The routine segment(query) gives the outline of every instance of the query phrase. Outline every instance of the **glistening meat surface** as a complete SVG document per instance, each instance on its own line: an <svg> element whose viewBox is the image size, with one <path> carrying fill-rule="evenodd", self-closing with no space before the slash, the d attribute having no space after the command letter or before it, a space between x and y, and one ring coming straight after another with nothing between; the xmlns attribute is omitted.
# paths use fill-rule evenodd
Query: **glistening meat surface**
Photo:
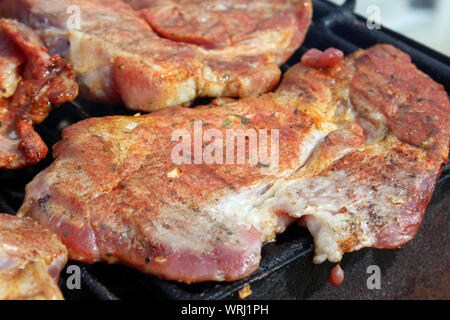
<svg viewBox="0 0 450 320"><path fill-rule="evenodd" d="M389 45L378 45L365 50L360 50L341 61L335 60L329 68L321 69L299 63L288 70L277 92L239 100L219 99L209 105L195 108L168 108L145 116L94 118L82 121L64 130L62 140L54 148L56 160L27 186L25 200L19 214L33 217L63 236L71 258L87 262L103 261L124 263L163 278L187 282L235 280L245 277L259 267L261 244L272 240L290 224L300 220L312 233L315 243L315 262L339 261L344 253L366 247L395 248L412 239L418 228L442 167L448 156L450 103L443 88L417 69L406 54ZM175 164L172 156L178 142L171 137L175 130L183 130L185 136L194 136L199 125L218 130L226 138L228 129L279 131L279 162L253 162L251 138L246 139L244 163L219 164L211 162ZM209 147L227 143L205 137L200 147L201 152L215 156ZM192 145L184 155L190 159L198 150ZM268 146L277 139L268 133Z"/></svg>
<svg viewBox="0 0 450 320"><path fill-rule="evenodd" d="M32 30L14 20L0 19L0 168L14 169L34 164L46 156L47 152L47 147L40 137L33 129L33 124L42 122L46 117L52 106L72 100L76 97L78 88L75 82L75 76L71 66L67 65L59 55L49 56L46 49L37 36Z"/></svg>
<svg viewBox="0 0 450 320"><path fill-rule="evenodd" d="M32 219L28 218L21 218L6 214L0 214L0 300L9 299L62 299L62 295L56 283L59 277L60 272L67 262L67 249L53 232Z"/></svg>
<svg viewBox="0 0 450 320"><path fill-rule="evenodd" d="M312 8L310 0L286 1L128 1L141 11L133 10L131 6L119 0L3 0L0 4L0 15L16 18L33 28L52 52L61 54L74 64L81 95L87 99L113 104L123 104L134 110L151 111L170 106L190 104L196 97L219 97L223 96L244 97L270 91L278 83L280 76L279 67L302 43L311 20ZM198 11L198 16L191 14Z"/></svg>

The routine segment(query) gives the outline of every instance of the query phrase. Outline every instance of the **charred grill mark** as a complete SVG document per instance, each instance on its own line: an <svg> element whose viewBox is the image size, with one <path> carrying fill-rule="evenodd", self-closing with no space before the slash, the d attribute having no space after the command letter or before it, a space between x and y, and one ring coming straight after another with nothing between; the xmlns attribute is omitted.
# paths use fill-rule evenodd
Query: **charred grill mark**
<svg viewBox="0 0 450 320"><path fill-rule="evenodd" d="M39 207L43 208L47 202L51 199L51 195L46 195L45 197L38 199L38 201Z"/></svg>
<svg viewBox="0 0 450 320"><path fill-rule="evenodd" d="M226 179L219 175L212 169L207 165L205 164L196 165L196 167L205 172L205 174L211 176L213 180L220 181L224 186L229 188L233 186L232 183L228 182Z"/></svg>

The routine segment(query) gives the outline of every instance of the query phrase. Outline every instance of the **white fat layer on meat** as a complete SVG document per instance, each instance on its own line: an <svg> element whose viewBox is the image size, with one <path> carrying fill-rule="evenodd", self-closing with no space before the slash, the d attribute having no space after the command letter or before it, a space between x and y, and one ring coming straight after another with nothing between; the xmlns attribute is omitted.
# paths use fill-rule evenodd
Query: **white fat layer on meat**
<svg viewBox="0 0 450 320"><path fill-rule="evenodd" d="M141 63L145 63L145 68L149 68L160 75L163 79L167 73L167 70L157 63L153 63L150 57L143 58L141 54L133 54L132 49L128 50L115 47L95 36L78 31L69 30L70 52L70 60L74 65L74 69L77 75L78 82L85 84L80 87L85 89L89 88L89 95L105 101L115 96L117 93L110 90L116 87L114 76L114 63L116 57L128 57L131 61L135 61ZM170 86L166 88L160 87L167 92L164 104L168 106L176 106L194 100L197 95L197 83L193 76L188 78L170 82ZM144 97L139 98L135 106L132 101L126 101L130 109L146 109L147 105L140 105L143 101L147 102L153 100L154 96ZM217 89L212 88L212 95L216 94ZM151 105L149 109L155 109Z"/></svg>
<svg viewBox="0 0 450 320"><path fill-rule="evenodd" d="M362 112L356 111L353 107L349 109L353 113L353 117L363 129L365 133L366 139L365 144L370 144L381 140L387 136L388 132L387 122L385 117L382 113L371 110L370 112Z"/></svg>
<svg viewBox="0 0 450 320"><path fill-rule="evenodd" d="M187 79L176 84L171 84L169 89L171 93L168 97L167 102L166 101L167 106L174 106L178 105L194 100L197 95L197 85L193 77Z"/></svg>
<svg viewBox="0 0 450 320"><path fill-rule="evenodd" d="M16 245L12 245L7 243L0 243L0 270L2 269L23 268L28 261L24 260L18 259L17 258L21 252L23 252L24 248ZM51 261L48 264L47 269L50 271L56 270L60 270L65 264L67 256L62 255L61 256L53 257ZM36 257L39 261L40 258L37 255Z"/></svg>
<svg viewBox="0 0 450 320"><path fill-rule="evenodd" d="M315 246L314 259L313 258L314 263L321 263L328 259L329 261L336 262L340 261L342 258L342 253L336 240L332 235L332 231L329 227L329 223L333 220L334 224L342 222L338 219L334 219L326 214L318 212L315 215L306 217L306 226L314 239Z"/></svg>
<svg viewBox="0 0 450 320"><path fill-rule="evenodd" d="M32 28L39 36L39 37L44 43L50 55L59 54L64 58L67 54L69 49L70 43L68 40L68 32L59 28L48 25L48 23L41 23L34 20ZM46 16L43 20L47 20Z"/></svg>
<svg viewBox="0 0 450 320"><path fill-rule="evenodd" d="M22 79L20 75L18 74L17 70L17 66L14 64L10 64L9 66L5 66L5 64L0 61L0 65L2 68L2 73L0 77L0 87L4 90L0 90L0 98L7 98L11 97L14 93L19 83Z"/></svg>
<svg viewBox="0 0 450 320"><path fill-rule="evenodd" d="M340 248L340 243L354 237L354 232L358 233L359 247L369 246L374 242L365 223L365 212L361 212L358 208L358 204L372 200L373 191L368 187L359 187L355 188L355 184L349 184L351 179L344 171L329 174L327 177L317 176L308 179L294 179L287 182L287 186L280 191L271 205L274 211L282 212L297 218L307 216L306 225L314 238L315 246L315 263L320 263L326 260L337 262L341 260L343 253ZM343 208L347 208L345 213L337 213Z"/></svg>
<svg viewBox="0 0 450 320"><path fill-rule="evenodd" d="M19 144L20 140L17 140L17 136L16 134L14 138L10 137L7 137L3 135L0 135L0 153L5 154L9 154L9 160L11 164L14 164L14 160L15 161L19 160L20 155L18 149Z"/></svg>
<svg viewBox="0 0 450 320"><path fill-rule="evenodd" d="M16 263L11 259L3 259L0 255L0 270L3 269L9 269L14 268L16 267Z"/></svg>
<svg viewBox="0 0 450 320"><path fill-rule="evenodd" d="M0 78L0 98L8 98L12 96L16 90L17 87L22 78L19 73L20 59L14 55L18 54L15 49L15 46L9 38L0 30L0 71L1 69Z"/></svg>
<svg viewBox="0 0 450 320"><path fill-rule="evenodd" d="M128 122L124 127L125 130L130 130L130 131L136 128L140 123L138 122Z"/></svg>
<svg viewBox="0 0 450 320"><path fill-rule="evenodd" d="M8 133L8 138L13 139L11 140L16 140L18 137L17 133L15 133L17 132L13 130Z"/></svg>
<svg viewBox="0 0 450 320"><path fill-rule="evenodd" d="M276 214L263 205L267 200L275 196L277 187L274 187L274 180L273 177L252 186L242 188L223 197L218 202L205 208L214 218L225 223L228 221L234 221L239 225L250 227L252 226L262 233L262 238L263 242L272 241L277 234L283 231L286 226L282 219ZM310 133L304 139L300 148L301 152L298 156L299 161L296 167L277 173L277 179L281 179L288 176L304 165L313 151L321 142L328 132L319 130L313 128Z"/></svg>
<svg viewBox="0 0 450 320"><path fill-rule="evenodd" d="M107 91L113 81L113 71L110 63L108 62L111 56L106 49L99 50L95 40L81 32L75 31L69 31L69 38L70 44L69 59L73 64L79 83L84 85L80 88L85 90L88 89L90 93L89 94L98 98L106 100L113 94Z"/></svg>
<svg viewBox="0 0 450 320"><path fill-rule="evenodd" d="M18 252L18 248L7 243L0 243L0 270L2 269L6 269L18 267L16 258L15 260L14 258Z"/></svg>
<svg viewBox="0 0 450 320"><path fill-rule="evenodd" d="M223 95L225 90L224 83L220 83L225 81L220 79L223 75L218 74L212 71L209 66L204 66L202 69L201 77L196 79L198 87L198 92L199 96L216 96L218 97Z"/></svg>
<svg viewBox="0 0 450 320"><path fill-rule="evenodd" d="M215 4L211 4L211 10L221 11L225 11L229 10L230 5L226 3L218 2L220 3Z"/></svg>
<svg viewBox="0 0 450 320"><path fill-rule="evenodd" d="M95 71L100 63L107 58L110 58L104 56L105 52L104 50L95 54L84 49L90 48L86 46L89 42L92 46L92 40L82 32L72 30L68 32L68 36L70 45L69 57L74 66L74 69L77 75L83 76L87 74Z"/></svg>
<svg viewBox="0 0 450 320"><path fill-rule="evenodd" d="M40 261L31 261L19 269L0 270L0 300L62 300L64 299L54 279L52 279L45 269L45 264Z"/></svg>
<svg viewBox="0 0 450 320"><path fill-rule="evenodd" d="M341 169L340 171L329 171L323 176L316 176L309 178L297 178L290 181L278 191L271 203L264 204L276 212L282 212L296 218L306 216L306 225L314 238L315 246L315 263L320 263L326 260L337 262L341 260L343 252L342 245L350 245L352 252L362 248L374 245L376 241L375 237L380 227L398 217L399 204L409 198L404 186L393 183L386 183L376 186L376 190L372 190L370 182L365 184L355 181L356 178ZM373 144L367 152L384 154L385 150L381 146L374 147ZM398 181L407 180L407 172L399 172Z"/></svg>
<svg viewBox="0 0 450 320"><path fill-rule="evenodd" d="M105 66L113 67L115 57L125 57L139 61L149 67L162 74L164 74L168 70L156 63L152 63L153 59L149 57L142 57L142 52L135 53L136 49L130 48L122 48L112 45L96 35L90 34L80 31L70 30L68 33L70 45L70 61L74 64L74 68L77 73L83 74L95 71L98 67Z"/></svg>

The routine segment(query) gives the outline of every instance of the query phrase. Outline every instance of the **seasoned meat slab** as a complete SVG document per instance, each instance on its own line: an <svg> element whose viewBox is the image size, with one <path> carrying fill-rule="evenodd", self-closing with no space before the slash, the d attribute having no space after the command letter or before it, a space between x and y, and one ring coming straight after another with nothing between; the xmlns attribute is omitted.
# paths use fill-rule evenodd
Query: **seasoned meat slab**
<svg viewBox="0 0 450 320"><path fill-rule="evenodd" d="M62 295L56 283L59 277L60 272L67 262L67 249L52 231L30 218L21 218L6 214L0 214L0 299L62 299Z"/></svg>
<svg viewBox="0 0 450 320"><path fill-rule="evenodd" d="M236 280L247 276L258 267L262 243L272 240L290 224L296 222L306 226L314 237L316 264L326 260L338 263L344 254L364 247L395 248L412 239L420 224L443 164L447 160L450 135L450 104L444 89L413 65L408 55L389 45L378 45L365 50L361 50L342 60L335 50L313 53L288 71L277 92L239 100L219 99L208 105L192 109L179 107L169 108L144 116L93 118L78 123L64 130L62 140L54 148L55 161L26 187L26 196L19 215L33 217L59 234L68 247L70 258L88 262L103 261L124 263L163 278L187 282ZM244 148L234 145L230 153L237 156L230 162L223 161L230 155L218 152L217 146L224 146L232 129L246 132ZM251 130L265 130L270 161L255 160L255 147L260 153L265 147L260 139L259 147L251 142ZM185 139L198 137L203 127L204 136L200 144L181 144ZM210 155L215 160L198 161L197 155ZM326 64L327 68L315 68L315 64ZM270 149L278 142L279 149ZM334 62L326 61L329 56Z"/></svg>
<svg viewBox="0 0 450 320"><path fill-rule="evenodd" d="M14 169L33 164L45 157L47 153L47 147L40 137L33 129L33 124L42 122L45 118L53 105L58 105L75 98L78 91L74 73L71 66L67 65L59 55L49 56L45 48L35 33L30 29L14 20L0 19L0 168Z"/></svg>
<svg viewBox="0 0 450 320"><path fill-rule="evenodd" d="M196 97L219 97L223 96L244 97L269 91L278 83L280 76L279 67L302 43L311 20L312 8L310 0L282 1L181 1L177 2L163 1L131 1L137 10L121 0L4 0L0 4L0 15L16 18L36 30L52 53L59 53L74 64L81 94L84 98L112 104L124 103L127 107L134 110L151 111L170 106L190 104ZM193 10L202 14L194 17Z"/></svg>

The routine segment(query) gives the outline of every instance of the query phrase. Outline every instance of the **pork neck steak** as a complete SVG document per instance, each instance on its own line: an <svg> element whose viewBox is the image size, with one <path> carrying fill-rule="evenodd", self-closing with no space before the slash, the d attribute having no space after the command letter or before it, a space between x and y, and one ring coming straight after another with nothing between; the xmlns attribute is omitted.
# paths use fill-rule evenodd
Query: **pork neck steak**
<svg viewBox="0 0 450 320"><path fill-rule="evenodd" d="M9 299L62 299L62 295L57 285L56 285L60 272L67 262L67 249L53 232L32 219L28 218L21 218L6 214L0 214L0 300Z"/></svg>
<svg viewBox="0 0 450 320"><path fill-rule="evenodd" d="M298 220L309 228L315 240L315 262L340 261L342 254L366 247L395 248L412 239L420 224L443 164L448 157L450 104L443 88L413 66L408 55L389 45L378 45L365 50L360 50L331 67L321 69L298 63L288 71L276 92L240 100L218 99L209 105L193 108L173 107L143 116L92 118L66 128L62 140L54 148L55 161L26 186L26 196L19 215L33 217L59 234L68 247L70 258L90 263L100 260L123 263L163 278L187 282L236 280L247 276L258 267L262 243L272 240L290 224ZM270 149L270 155L277 154L278 161L255 161L251 130L266 130L266 147L278 142L279 149ZM233 129L247 132L244 145L232 145L231 154L244 154L244 162L224 163L226 155L216 151L227 148L225 138ZM175 161L181 141L199 134L199 125L206 131L201 143L182 150L186 161ZM213 156L214 160L196 161L197 153ZM179 139L173 137L174 132L181 133ZM264 148L259 140L259 151Z"/></svg>
<svg viewBox="0 0 450 320"><path fill-rule="evenodd" d="M123 103L132 110L152 111L169 106L190 104L196 97L219 97L224 96L243 97L270 91L278 83L280 76L279 67L302 43L311 20L312 8L310 0L282 1L151 1L130 1L139 11L133 10L131 6L119 0L3 0L0 4L0 15L16 18L30 26L39 34L51 52L59 53L74 64L81 95L85 98L111 104Z"/></svg>
<svg viewBox="0 0 450 320"><path fill-rule="evenodd" d="M13 169L33 164L45 157L47 153L47 147L40 137L33 129L33 124L42 122L45 118L53 105L58 105L75 98L78 88L75 82L75 75L71 66L66 64L59 55L50 56L36 34L30 29L14 20L0 19L0 168Z"/></svg>

